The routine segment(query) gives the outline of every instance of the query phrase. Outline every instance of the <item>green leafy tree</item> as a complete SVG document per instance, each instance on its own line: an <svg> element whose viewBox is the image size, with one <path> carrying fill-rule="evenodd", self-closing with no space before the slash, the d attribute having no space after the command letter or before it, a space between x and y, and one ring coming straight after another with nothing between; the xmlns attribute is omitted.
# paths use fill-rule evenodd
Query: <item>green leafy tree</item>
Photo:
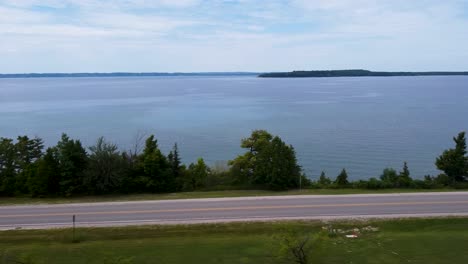
<svg viewBox="0 0 468 264"><path fill-rule="evenodd" d="M29 192L27 183L29 178L34 177L37 169L36 161L39 160L43 153L43 141L39 138L35 138L31 139L27 136L18 136L17 141L15 145L16 152L15 163L16 171L15 188L16 192L24 194Z"/></svg>
<svg viewBox="0 0 468 264"><path fill-rule="evenodd" d="M328 186L332 183L331 179L327 177L324 171L322 171L318 182L320 185L320 186L324 187Z"/></svg>
<svg viewBox="0 0 468 264"><path fill-rule="evenodd" d="M297 162L294 148L285 144L278 136L274 137L265 130L254 130L249 138L246 138L241 141L241 147L249 150L244 154L239 156L230 162L231 168L231 173L237 178L240 183L262 186L271 189L285 189L299 187L299 180L301 176L301 170Z"/></svg>
<svg viewBox="0 0 468 264"><path fill-rule="evenodd" d="M19 136L15 145L16 151L16 168L19 173L27 169L27 167L36 161L42 156L43 152L43 143L42 139L38 138L29 139L27 136Z"/></svg>
<svg viewBox="0 0 468 264"><path fill-rule="evenodd" d="M438 169L443 170L453 184L455 182L460 182L464 181L468 179L468 158L467 156L465 132L460 132L457 137L454 137L453 139L455 143L455 148L446 150L437 158L435 163Z"/></svg>
<svg viewBox="0 0 468 264"><path fill-rule="evenodd" d="M253 156L248 153L243 154L245 155L240 155L233 160L229 161L228 164L230 167L230 173L233 178L233 183L236 185L249 185L254 184L253 173Z"/></svg>
<svg viewBox="0 0 468 264"><path fill-rule="evenodd" d="M254 130L249 138L245 138L241 140L241 147L249 150L243 155L238 156L237 158L229 162L229 165L231 165L233 175L235 175L238 183L245 184L261 184L265 182L265 175L258 174L254 174L257 164L258 166L257 159L258 154L265 150L270 144L273 136L265 130Z"/></svg>
<svg viewBox="0 0 468 264"><path fill-rule="evenodd" d="M16 172L16 168L15 164L16 158L16 149L12 139L4 138L0 138L0 194L7 195L11 195L15 192L14 187Z"/></svg>
<svg viewBox="0 0 468 264"><path fill-rule="evenodd" d="M342 169L341 173L338 175L335 181L335 184L339 187L345 187L349 185L348 176L348 175L345 169Z"/></svg>
<svg viewBox="0 0 468 264"><path fill-rule="evenodd" d="M87 166L87 154L80 141L70 139L66 134L62 134L61 140L57 144L54 151L56 151L56 156L59 164L60 178L60 189L63 194L67 196L83 192L83 188L84 172Z"/></svg>
<svg viewBox="0 0 468 264"><path fill-rule="evenodd" d="M94 146L89 147L90 152L88 165L85 177L85 185L89 192L97 194L116 192L120 189L121 184L123 180L124 168L124 160L116 145L105 140L104 137L100 137Z"/></svg>
<svg viewBox="0 0 468 264"><path fill-rule="evenodd" d="M256 179L260 179L264 181L260 184L265 184L269 189L280 190L299 187L299 177L302 177L300 168L297 162L294 148L285 144L280 138L276 136L272 140L262 151L258 153L254 168L255 168L254 174Z"/></svg>
<svg viewBox="0 0 468 264"><path fill-rule="evenodd" d="M27 182L28 178L34 175L36 168L35 162L42 156L43 145L42 140L38 138L30 139L26 136L19 136L17 139L16 144L12 139L0 138L0 194L28 193Z"/></svg>
<svg viewBox="0 0 468 264"><path fill-rule="evenodd" d="M185 185L185 189L190 190L196 190L205 187L206 183L206 180L210 172L209 168L204 161L203 158L199 158L196 164L192 163L189 166L187 172L187 180Z"/></svg>
<svg viewBox="0 0 468 264"><path fill-rule="evenodd" d="M312 236L310 234L291 229L287 229L284 231L280 232L280 234L276 234L272 237L273 243L273 255L277 257L281 261L286 263L290 263L305 264L309 263L309 255L312 249L310 241Z"/></svg>
<svg viewBox="0 0 468 264"><path fill-rule="evenodd" d="M398 174L395 169L391 168L385 168L383 171L381 176L380 177L381 181L383 182L385 186L390 187L396 187L398 186L399 178Z"/></svg>
<svg viewBox="0 0 468 264"><path fill-rule="evenodd" d="M53 148L48 148L45 154L42 158L37 161L37 167L36 171L28 180L28 186L29 192L33 197L54 196L60 194L60 176L59 163L56 150Z"/></svg>

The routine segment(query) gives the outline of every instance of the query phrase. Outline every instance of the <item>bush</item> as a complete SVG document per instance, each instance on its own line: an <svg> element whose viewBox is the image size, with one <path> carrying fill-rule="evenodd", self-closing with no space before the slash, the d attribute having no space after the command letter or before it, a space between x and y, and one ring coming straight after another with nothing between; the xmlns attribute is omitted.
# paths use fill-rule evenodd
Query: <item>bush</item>
<svg viewBox="0 0 468 264"><path fill-rule="evenodd" d="M351 187L354 189L367 189L368 187L368 181L364 180L357 180L359 181L354 181L351 183Z"/></svg>
<svg viewBox="0 0 468 264"><path fill-rule="evenodd" d="M310 184L305 188L310 189L321 189L325 187L323 186L318 182L316 181L310 181Z"/></svg>
<svg viewBox="0 0 468 264"><path fill-rule="evenodd" d="M381 181L375 178L370 178L367 182L367 188L370 189L381 189L386 188L385 184Z"/></svg>
<svg viewBox="0 0 468 264"><path fill-rule="evenodd" d="M223 186L225 187L232 186L233 182L231 174L229 171L210 171L212 172L208 174L206 178L205 184L205 188L210 189L217 187Z"/></svg>
<svg viewBox="0 0 468 264"><path fill-rule="evenodd" d="M468 182L458 182L453 184L453 188L458 189L468 189Z"/></svg>

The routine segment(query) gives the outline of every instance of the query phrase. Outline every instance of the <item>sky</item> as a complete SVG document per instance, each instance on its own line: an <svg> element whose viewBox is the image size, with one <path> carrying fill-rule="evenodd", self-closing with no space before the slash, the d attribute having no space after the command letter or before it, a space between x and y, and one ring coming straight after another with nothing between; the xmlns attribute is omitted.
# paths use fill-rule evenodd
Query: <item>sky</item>
<svg viewBox="0 0 468 264"><path fill-rule="evenodd" d="M422 71L439 70L468 71L468 0L257 0L100 0L0 0L0 73L57 72L171 72L248 71L262 72L300 70L351 69Z"/></svg>

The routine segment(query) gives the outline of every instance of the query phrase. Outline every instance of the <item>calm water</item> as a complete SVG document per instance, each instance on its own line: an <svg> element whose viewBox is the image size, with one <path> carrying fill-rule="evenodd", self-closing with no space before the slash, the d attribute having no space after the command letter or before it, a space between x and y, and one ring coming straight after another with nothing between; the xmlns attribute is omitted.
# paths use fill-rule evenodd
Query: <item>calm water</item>
<svg viewBox="0 0 468 264"><path fill-rule="evenodd" d="M163 151L167 152L174 142L178 142L184 162L191 162L201 155L210 163L232 159L244 150L239 148L240 139L249 135L252 129L265 129L280 136L295 147L301 164L309 177L316 178L322 169L330 176L336 176L343 167L348 169L351 179L379 176L384 167L401 168L403 161L408 161L413 177L437 173L434 164L435 157L445 149L452 146L451 138L460 131L468 129L468 76L454 77L399 77L383 78L263 79L252 77L211 77L86 78L0 79L0 137L15 137L19 134L36 135L42 137L48 146L55 144L63 132L80 139L88 146L102 135L117 143L124 149L129 148L138 131L155 134Z"/></svg>

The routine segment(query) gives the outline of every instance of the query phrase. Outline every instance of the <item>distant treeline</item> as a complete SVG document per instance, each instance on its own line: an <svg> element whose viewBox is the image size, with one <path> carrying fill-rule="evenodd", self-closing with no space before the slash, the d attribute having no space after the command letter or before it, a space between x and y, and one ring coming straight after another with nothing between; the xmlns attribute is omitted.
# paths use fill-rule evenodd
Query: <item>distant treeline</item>
<svg viewBox="0 0 468 264"><path fill-rule="evenodd" d="M440 188L448 186L459 188L468 188L468 162L465 133L461 132L454 140L456 147L444 151L436 160L435 165L445 173L435 177L427 175L421 180L411 178L408 166L405 161L400 172L390 168L385 169L380 177L367 180L349 181L345 168L334 180L327 177L323 171L314 181L303 174L297 160L294 148L283 141L280 137L272 135L264 130L255 130L249 137L241 140L241 147L247 151L225 164L209 167L202 158L188 165L182 164L177 143L167 155L163 154L159 148L154 135L136 137L134 146L131 150L120 151L116 145L100 137L93 147L84 148L79 140L72 139L64 133L55 146L44 149L43 141L39 138L30 138L26 136L20 136L15 140L7 138L0 138L0 196L14 196L27 195L35 197L68 196L76 195L124 193L158 193L201 190L255 189L287 190L300 187L307 188L366 188L371 189L394 188Z"/></svg>
<svg viewBox="0 0 468 264"><path fill-rule="evenodd" d="M425 72L378 72L366 70L358 69L352 69L348 70L328 70L306 71L279 72L277 72L260 74L259 77L268 78L284 78L307 77L371 77L378 76L382 77L399 76L433 76L456 75L468 75L468 72L443 72L439 71Z"/></svg>
<svg viewBox="0 0 468 264"><path fill-rule="evenodd" d="M177 72L173 73L155 72L144 72L140 73L126 72L114 72L112 73L29 73L7 74L0 74L0 78L41 78L76 77L160 77L183 76L190 76L194 77L199 76L201 77L206 76L257 76L259 73L245 72L201 72L187 73Z"/></svg>

